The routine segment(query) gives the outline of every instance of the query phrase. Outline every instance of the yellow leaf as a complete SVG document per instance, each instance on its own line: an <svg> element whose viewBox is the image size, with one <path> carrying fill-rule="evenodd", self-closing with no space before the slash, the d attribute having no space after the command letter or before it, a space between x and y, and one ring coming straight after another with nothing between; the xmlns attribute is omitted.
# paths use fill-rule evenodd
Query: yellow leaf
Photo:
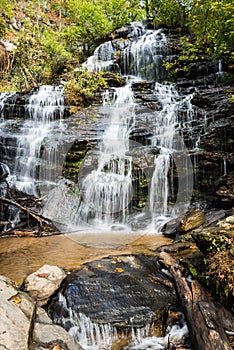
<svg viewBox="0 0 234 350"><path fill-rule="evenodd" d="M124 269L122 268L116 268L115 270L120 273L124 271Z"/></svg>
<svg viewBox="0 0 234 350"><path fill-rule="evenodd" d="M101 268L103 266L100 262L98 265L98 268Z"/></svg>
<svg viewBox="0 0 234 350"><path fill-rule="evenodd" d="M168 314L168 315L174 319L179 319L180 317L180 315L178 313L169 311Z"/></svg>
<svg viewBox="0 0 234 350"><path fill-rule="evenodd" d="M11 297L9 300L17 304L18 304L22 302L22 299L20 297L16 295L16 296Z"/></svg>

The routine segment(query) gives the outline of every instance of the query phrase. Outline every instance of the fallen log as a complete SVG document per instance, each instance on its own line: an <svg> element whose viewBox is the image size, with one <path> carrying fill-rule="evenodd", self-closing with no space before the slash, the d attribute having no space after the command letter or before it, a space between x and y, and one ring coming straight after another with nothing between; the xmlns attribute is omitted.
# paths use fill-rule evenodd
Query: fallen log
<svg viewBox="0 0 234 350"><path fill-rule="evenodd" d="M162 262L169 270L174 280L180 301L184 310L188 325L192 342L195 350L231 350L233 349L228 339L227 332L234 332L234 317L220 304L213 299L195 279L190 283L183 277L180 266L175 259L165 252L160 252L160 258Z"/></svg>
<svg viewBox="0 0 234 350"><path fill-rule="evenodd" d="M1 197L0 198L0 202L7 204L12 205L18 208L29 216L36 220L39 225L40 229L43 230L44 225L50 225L53 229L54 227L52 221L48 219L26 207L21 205L18 203L14 201L7 198Z"/></svg>

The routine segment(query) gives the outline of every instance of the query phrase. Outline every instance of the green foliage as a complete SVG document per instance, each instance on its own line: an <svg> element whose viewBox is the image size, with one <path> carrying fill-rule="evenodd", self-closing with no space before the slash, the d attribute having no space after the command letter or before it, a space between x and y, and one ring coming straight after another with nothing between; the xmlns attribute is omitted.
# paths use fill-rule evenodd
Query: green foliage
<svg viewBox="0 0 234 350"><path fill-rule="evenodd" d="M6 34L7 30L6 18L7 19L11 19L11 18L13 14L12 8L12 4L9 1L5 0L1 0L0 3L0 38L5 36L4 35Z"/></svg>
<svg viewBox="0 0 234 350"><path fill-rule="evenodd" d="M214 1L208 0L105 0L53 0L49 1L39 0L23 0L19 2L15 0L1 0L0 7L0 37L4 37L13 42L18 47L15 52L6 57L0 57L0 73L1 79L15 86L19 89L28 89L33 86L45 83L53 83L58 81L61 75L65 77L65 73L72 69L87 58L101 42L105 41L115 29L120 27L131 21L151 18L157 26L182 27L186 26L191 35L182 36L182 53L176 62L167 62L165 67L169 70L173 68L185 69L189 63L198 60L205 60L207 57L212 60L223 59L227 66L233 67L234 56L233 49L234 18L232 7L233 0ZM8 23L14 19L19 23L20 30L13 29ZM3 62L7 62L7 68Z"/></svg>
<svg viewBox="0 0 234 350"><path fill-rule="evenodd" d="M152 0L148 2L149 13L148 16L152 17L154 21L157 25L164 25L172 27L179 26L177 27L181 27L185 24L186 16L186 12L187 8L185 3L183 1L175 0Z"/></svg>
<svg viewBox="0 0 234 350"><path fill-rule="evenodd" d="M0 36L10 35L17 48L12 59L12 64L7 74L2 70L1 74L4 80L10 79L13 84L19 89L28 89L39 84L52 83L57 82L60 76L70 69L72 69L87 58L100 43L115 29L130 21L141 18L142 10L139 1L131 0L127 2L124 0L99 0L55 0L47 1L39 0L23 1L19 3L12 0L2 0L0 7L0 13L4 14L0 21ZM12 16L20 21L21 30L17 32L7 26L5 18L10 18Z"/></svg>
<svg viewBox="0 0 234 350"><path fill-rule="evenodd" d="M188 34L181 37L182 51L179 57L174 62L166 62L165 66L169 72L174 73L181 69L186 70L191 62L207 60L215 61L222 59L226 66L232 69L234 62L234 44L233 40L234 28L233 1L231 0L216 1L210 0L186 0L188 1L183 1L186 18L185 24L187 28ZM230 74L229 77L230 83L233 82L233 78ZM228 83L227 81L223 81L223 83Z"/></svg>
<svg viewBox="0 0 234 350"><path fill-rule="evenodd" d="M229 1L225 0L221 1L205 0L196 0L191 2L191 9L188 15L188 23L191 33L194 38L194 42L189 46L194 49L202 49L212 60L225 56L231 57L232 61L234 58L234 49L233 44L234 24L233 5L233 1Z"/></svg>
<svg viewBox="0 0 234 350"><path fill-rule="evenodd" d="M90 104L94 100L95 94L98 90L104 89L107 86L105 80L102 75L102 73L89 72L84 69L78 69L75 73L67 82L65 90L68 104L73 106L73 112L75 107L86 106Z"/></svg>

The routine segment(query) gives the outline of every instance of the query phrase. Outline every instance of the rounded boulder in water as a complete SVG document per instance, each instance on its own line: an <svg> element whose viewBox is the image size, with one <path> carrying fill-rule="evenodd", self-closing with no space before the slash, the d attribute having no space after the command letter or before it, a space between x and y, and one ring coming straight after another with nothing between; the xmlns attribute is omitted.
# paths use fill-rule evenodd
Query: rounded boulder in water
<svg viewBox="0 0 234 350"><path fill-rule="evenodd" d="M52 299L49 305L49 313L54 322L63 325L68 331L79 319L79 315L83 314L88 317L93 323L102 324L110 324L122 329L127 329L131 327L141 328L152 322L157 322L161 317L166 306L169 304L173 305L176 301L176 294L172 284L150 258L143 256L124 255L104 258L100 260L85 264L80 269L75 271L68 275L60 287L58 295Z"/></svg>

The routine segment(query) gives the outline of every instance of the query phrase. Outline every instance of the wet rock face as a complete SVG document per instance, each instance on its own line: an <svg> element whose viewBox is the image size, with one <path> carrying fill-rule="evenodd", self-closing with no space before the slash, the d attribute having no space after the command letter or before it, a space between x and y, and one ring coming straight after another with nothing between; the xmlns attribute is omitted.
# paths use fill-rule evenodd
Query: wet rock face
<svg viewBox="0 0 234 350"><path fill-rule="evenodd" d="M109 323L119 328L123 329L131 327L142 327L155 320L159 319L168 304L174 304L176 300L175 292L167 276L160 271L151 260L143 256L122 256L120 257L109 257L83 265L81 269L73 272L65 279L60 289L60 296L54 297L49 306L49 313L55 323L64 325L67 330L71 327L70 321L65 322L65 318L69 317L69 308L73 309L73 317L78 319L79 314L84 314L91 319L93 323L104 324ZM158 277L162 283L156 282L156 277Z"/></svg>

